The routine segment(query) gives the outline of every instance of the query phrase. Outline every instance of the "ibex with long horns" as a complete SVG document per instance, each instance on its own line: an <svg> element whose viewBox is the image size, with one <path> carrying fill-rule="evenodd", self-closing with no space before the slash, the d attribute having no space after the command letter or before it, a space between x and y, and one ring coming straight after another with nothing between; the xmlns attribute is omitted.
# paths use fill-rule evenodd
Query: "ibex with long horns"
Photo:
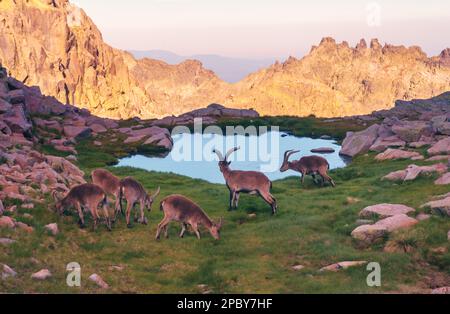
<svg viewBox="0 0 450 314"><path fill-rule="evenodd" d="M272 207L272 214L275 214L277 210L277 202L270 192L272 185L272 183L267 176L260 172L252 171L245 171L231 170L230 167L231 162L228 161L229 156L241 148L237 147L236 148L230 149L224 157L221 152L215 149L212 151L219 157L219 167L225 179L228 188L230 192L230 201L229 206L230 210L238 207L240 193L257 194Z"/></svg>
<svg viewBox="0 0 450 314"><path fill-rule="evenodd" d="M214 223L202 209L195 203L189 199L181 195L170 195L160 202L160 208L164 213L164 218L158 226L156 237L158 241L163 230L167 239L168 237L168 226L171 221L175 221L181 223L182 229L179 236L183 239L183 237L188 225L190 224L198 239L200 238L199 226L204 226L216 240L220 240L220 230L222 226L222 218L218 223Z"/></svg>
<svg viewBox="0 0 450 314"><path fill-rule="evenodd" d="M122 205L120 199L120 179L108 171L104 169L97 169L91 172L91 176L93 184L100 186L106 193L115 196L115 215L114 220L115 220L118 212L122 210Z"/></svg>
<svg viewBox="0 0 450 314"><path fill-rule="evenodd" d="M106 194L101 187L93 184L82 184L71 189L63 199L59 197L56 191L53 191L52 195L55 201L55 207L57 212L61 215L68 209L71 207L75 207L77 209L80 221L80 224L83 228L85 224L83 209L89 210L94 220L94 231L96 228L99 217L97 209L100 204L102 206L108 230L111 230L111 223L107 207L107 198Z"/></svg>
<svg viewBox="0 0 450 314"><path fill-rule="evenodd" d="M151 212L153 202L160 192L160 186L157 190L153 195L148 194L142 185L134 179L130 177L128 177L120 181L120 203L123 197L127 200L126 219L127 227L131 227L130 221L130 217L131 211L134 207L137 202L139 202L140 208L140 216L141 217L137 218L137 212L134 220L142 224L147 224L147 220L144 214L144 210L145 206Z"/></svg>
<svg viewBox="0 0 450 314"><path fill-rule="evenodd" d="M322 186L326 180L335 188L335 183L332 178L328 175L328 171L330 168L328 161L324 158L319 156L310 156L304 157L299 160L290 162L289 160L290 156L299 152L299 151L290 150L285 152L284 157L283 163L280 169L281 172L284 172L288 170L292 170L298 172L302 174L302 185L306 175L311 175L316 183L316 176L319 175L322 177Z"/></svg>

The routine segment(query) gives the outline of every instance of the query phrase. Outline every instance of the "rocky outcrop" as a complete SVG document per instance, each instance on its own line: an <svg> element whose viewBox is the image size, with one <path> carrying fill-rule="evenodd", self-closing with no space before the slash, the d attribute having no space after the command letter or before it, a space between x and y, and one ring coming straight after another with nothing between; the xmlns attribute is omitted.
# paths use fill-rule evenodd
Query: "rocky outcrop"
<svg viewBox="0 0 450 314"><path fill-rule="evenodd" d="M387 45L383 46L375 39L370 46L361 43L353 49L346 43L337 44L332 38L326 38L306 56L301 59L291 57L283 63L278 62L266 69L261 70L233 85L222 81L212 72L203 68L199 61L189 60L177 65L170 65L161 61L148 59L136 60L128 53L111 47L104 43L101 33L85 12L66 0L53 1L39 0L1 0L0 5L0 59L21 82L40 86L43 92L65 103L88 109L95 114L103 117L126 118L137 116L144 118L157 118L201 108L214 101L233 108L254 108L263 115L286 115L331 117L370 113L375 110L391 108L395 100L431 97L450 89L450 83L447 79L450 73L448 50L444 50L439 57L429 58L419 48ZM13 103L20 102L24 96L15 92L11 95Z"/></svg>
<svg viewBox="0 0 450 314"><path fill-rule="evenodd" d="M419 177L419 176L423 174L427 175L435 173L439 174L443 174L448 170L448 166L444 164L440 163L430 166L422 166L412 165L408 166L405 170L401 170L393 172L383 177L384 180L395 181L412 181Z"/></svg>
<svg viewBox="0 0 450 314"><path fill-rule="evenodd" d="M420 153L412 151L407 151L398 149L394 149L388 148L385 152L378 154L375 158L376 160L381 161L389 160L406 159L418 160L423 159L423 157Z"/></svg>

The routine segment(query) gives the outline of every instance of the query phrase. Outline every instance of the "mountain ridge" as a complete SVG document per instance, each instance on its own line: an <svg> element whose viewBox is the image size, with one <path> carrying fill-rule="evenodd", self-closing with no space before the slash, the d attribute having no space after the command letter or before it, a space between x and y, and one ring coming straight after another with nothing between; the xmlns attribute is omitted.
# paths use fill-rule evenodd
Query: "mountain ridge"
<svg viewBox="0 0 450 314"><path fill-rule="evenodd" d="M0 60L13 76L31 85L38 85L45 94L56 97L60 101L88 109L94 114L104 117L124 119L136 116L146 119L177 115L215 103L219 103L231 108L245 109L252 108L264 115L279 115L332 117L367 114L375 110L389 109L397 99L429 98L450 90L450 49L443 50L441 54L430 58L418 47L382 45L375 38L369 44L363 39L353 48L346 42L338 43L332 38L326 37L305 56L300 59L290 57L284 63L279 62L249 75L239 82L232 84L223 81L213 72L205 68L200 61L189 60L177 65L150 59L136 60L131 53L113 48L104 42L100 31L86 14L67 0L2 0L0 4L0 19L4 26L0 30Z"/></svg>

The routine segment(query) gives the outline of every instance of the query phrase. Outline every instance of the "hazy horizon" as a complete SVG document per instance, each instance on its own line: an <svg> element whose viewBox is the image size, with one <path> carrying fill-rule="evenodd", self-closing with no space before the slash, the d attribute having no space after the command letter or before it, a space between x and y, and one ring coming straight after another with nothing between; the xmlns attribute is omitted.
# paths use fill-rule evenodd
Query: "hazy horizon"
<svg viewBox="0 0 450 314"><path fill-rule="evenodd" d="M450 36L435 36L450 28L450 2L443 0L430 0L426 2L418 0L374 1L347 0L338 2L330 0L318 0L314 3L290 0L229 0L225 1L213 0L133 0L126 2L74 0L72 2L82 7L102 31L105 41L115 47L125 50L145 51L150 50L165 50L181 55L216 55L239 58L262 59L270 58L283 59L290 55L300 57L308 53L312 45L317 45L323 37L331 36L338 41L348 41L353 47L362 37L368 41L372 38L379 38L382 43L411 46L419 44L429 56L440 54L443 49L450 46Z"/></svg>

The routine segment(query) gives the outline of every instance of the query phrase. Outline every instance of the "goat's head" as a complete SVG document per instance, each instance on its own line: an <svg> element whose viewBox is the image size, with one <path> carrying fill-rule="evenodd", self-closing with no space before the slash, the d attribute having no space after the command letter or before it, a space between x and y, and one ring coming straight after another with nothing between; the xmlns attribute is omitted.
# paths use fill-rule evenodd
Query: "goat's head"
<svg viewBox="0 0 450 314"><path fill-rule="evenodd" d="M219 160L219 167L221 172L222 172L226 171L231 163L228 159L229 158L231 154L240 149L240 147L237 147L230 149L224 157L220 151L216 149L213 150L213 154L214 153L218 156Z"/></svg>
<svg viewBox="0 0 450 314"><path fill-rule="evenodd" d="M285 152L284 156L283 163L280 169L281 172L284 172L290 169L289 160L290 156L299 152L301 151L299 151L289 150Z"/></svg>
<svg viewBox="0 0 450 314"><path fill-rule="evenodd" d="M210 232L214 239L219 240L220 240L220 231L222 227L223 223L223 219L221 218L218 223L213 223L213 224L210 229Z"/></svg>
<svg viewBox="0 0 450 314"><path fill-rule="evenodd" d="M160 187L158 187L158 188L154 194L147 194L146 198L145 199L145 207L149 210L147 211L151 211L153 202L160 193Z"/></svg>

